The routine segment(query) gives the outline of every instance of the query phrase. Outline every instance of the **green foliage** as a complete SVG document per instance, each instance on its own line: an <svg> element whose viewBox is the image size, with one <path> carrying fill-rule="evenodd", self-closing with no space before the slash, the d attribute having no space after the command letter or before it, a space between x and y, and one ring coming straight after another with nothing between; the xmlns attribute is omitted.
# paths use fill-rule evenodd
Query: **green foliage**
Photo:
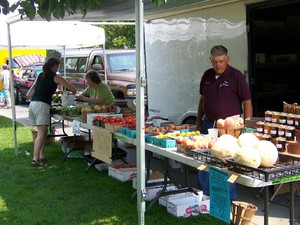
<svg viewBox="0 0 300 225"><path fill-rule="evenodd" d="M135 48L135 26L131 25L104 25L100 26L103 27L105 31L106 37L106 42L105 44L107 49L116 49L131 48Z"/></svg>
<svg viewBox="0 0 300 225"><path fill-rule="evenodd" d="M52 16L56 18L56 19L60 19L64 18L65 14L72 15L75 11L79 10L84 17L89 9L97 9L101 8L102 4L102 0L20 0L13 4L9 8L9 2L6 0L0 0L0 13L7 14L10 12L14 12L17 8L20 14L26 14L29 19L33 20L36 15L37 14L48 21L50 21ZM167 2L167 0L152 0L152 2L159 6L162 4ZM113 0L117 4L124 1L122 0Z"/></svg>
<svg viewBox="0 0 300 225"><path fill-rule="evenodd" d="M85 172L87 168L87 164L84 160L77 158L68 158L64 162L60 144L56 142L50 145L46 145L45 151L49 161L47 166L39 168L31 166L31 162L33 150L33 143L30 128L22 125L18 123L17 127L19 155L16 157L13 151L12 125L12 121L6 117L0 116L0 169L1 173L0 192L0 225L36 225L40 224L47 225L98 225L102 224L109 225L127 225L138 224L138 214L136 200L131 203L131 198L134 191L131 182L121 182L107 175L107 171L99 172L93 168L87 173ZM225 223L208 215L202 215L190 218L177 218L167 212L166 208L156 203L149 213L145 213L145 221L146 225L168 224L195 225L225 225Z"/></svg>

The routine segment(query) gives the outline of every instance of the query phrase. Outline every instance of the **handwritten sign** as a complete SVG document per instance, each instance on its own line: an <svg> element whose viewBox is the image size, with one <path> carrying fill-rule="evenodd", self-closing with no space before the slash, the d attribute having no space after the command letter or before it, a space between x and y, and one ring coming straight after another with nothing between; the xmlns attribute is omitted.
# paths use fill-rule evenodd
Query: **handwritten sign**
<svg viewBox="0 0 300 225"><path fill-rule="evenodd" d="M112 133L102 128L98 128L97 127L93 128L93 149L92 156L109 164L113 163L112 162Z"/></svg>
<svg viewBox="0 0 300 225"><path fill-rule="evenodd" d="M74 134L76 135L80 135L80 121L76 120L73 120L72 125L72 129Z"/></svg>
<svg viewBox="0 0 300 225"><path fill-rule="evenodd" d="M227 181L228 179L228 173L214 167L210 167L209 171L210 189L210 215L211 215L229 224L230 224L230 214L231 210L230 205L230 199L229 186Z"/></svg>

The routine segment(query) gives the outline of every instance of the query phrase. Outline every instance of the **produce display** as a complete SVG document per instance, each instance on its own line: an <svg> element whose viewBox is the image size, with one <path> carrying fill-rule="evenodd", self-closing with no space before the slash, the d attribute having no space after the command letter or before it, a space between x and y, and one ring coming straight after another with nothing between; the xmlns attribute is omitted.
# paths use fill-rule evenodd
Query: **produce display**
<svg viewBox="0 0 300 225"><path fill-rule="evenodd" d="M234 156L234 161L243 165L249 166L254 168L258 168L261 164L261 157L258 151L252 146L243 146L238 150Z"/></svg>
<svg viewBox="0 0 300 225"><path fill-rule="evenodd" d="M236 116L232 116L234 117L228 117L224 119L218 119L217 122L217 127L219 131L220 135L229 134L233 136L238 137L241 133L244 126L244 119L240 117Z"/></svg>
<svg viewBox="0 0 300 225"><path fill-rule="evenodd" d="M240 145L235 141L228 139L224 139L220 140L217 140L212 146L211 154L216 157L223 158L233 158L236 153L240 148Z"/></svg>
<svg viewBox="0 0 300 225"><path fill-rule="evenodd" d="M272 142L264 140L260 140L262 141L257 142L253 147L257 150L260 155L261 161L261 166L268 167L270 167L274 165L278 158L278 152L276 147Z"/></svg>
<svg viewBox="0 0 300 225"><path fill-rule="evenodd" d="M192 150L200 149L204 149L211 148L213 143L211 138L207 135L201 135L199 131L198 130L198 134L194 135L190 131L190 135L188 134L184 136L180 135L176 137L176 143L181 147L186 148Z"/></svg>
<svg viewBox="0 0 300 225"><path fill-rule="evenodd" d="M252 146L259 142L259 140L254 134L250 133L244 133L240 135L237 140L239 145L243 147L244 146Z"/></svg>
<svg viewBox="0 0 300 225"><path fill-rule="evenodd" d="M276 146L272 142L264 140L260 140L252 133L243 133L237 138L223 135L214 143L212 147L211 154L216 157L223 158L233 158L235 162L248 166L256 168L260 166L266 167L270 167L274 165L278 158L278 152Z"/></svg>

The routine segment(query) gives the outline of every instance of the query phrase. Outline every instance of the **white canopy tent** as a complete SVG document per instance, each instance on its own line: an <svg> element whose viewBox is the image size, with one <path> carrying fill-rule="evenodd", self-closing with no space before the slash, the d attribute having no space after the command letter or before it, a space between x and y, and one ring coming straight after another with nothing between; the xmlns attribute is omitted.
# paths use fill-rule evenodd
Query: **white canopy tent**
<svg viewBox="0 0 300 225"><path fill-rule="evenodd" d="M0 23L0 29L8 32L3 32L0 38L0 48L4 48L8 49L9 59L9 64L12 65L12 49L16 48L20 49L24 48L37 49L61 49L78 48L95 46L104 45L105 41L105 33L103 28L102 28L78 21L57 21L53 22L39 21L23 21L24 17L20 15L16 15L7 20L7 29ZM14 96L14 83L10 81L12 104L12 112L14 136L14 140L15 154L18 154L16 129L17 131L16 122L16 118ZM10 70L10 80L13 80L12 70Z"/></svg>

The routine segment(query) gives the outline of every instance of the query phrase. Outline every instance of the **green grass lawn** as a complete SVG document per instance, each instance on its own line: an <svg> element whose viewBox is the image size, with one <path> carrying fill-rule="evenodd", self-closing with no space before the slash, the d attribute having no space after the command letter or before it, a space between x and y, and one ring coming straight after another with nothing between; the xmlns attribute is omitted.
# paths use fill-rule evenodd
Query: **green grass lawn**
<svg viewBox="0 0 300 225"><path fill-rule="evenodd" d="M5 117L0 116L0 225L101 225L131 225L138 224L138 218L137 203L130 200L133 193L132 182L121 182L112 178L107 175L107 171L99 172L95 169L91 169L86 174L87 164L83 159L75 159L73 158L63 161L63 155L59 142L46 146L46 154L49 159L48 165L42 168L32 167L31 164L33 149L32 135L29 127L17 124L18 153L16 157L14 151L14 147L12 121ZM150 225L167 224L200 225L224 225L225 223L208 215L202 215L190 218L178 218L168 213L165 207L161 206L157 202L150 212L145 213L145 224Z"/></svg>

